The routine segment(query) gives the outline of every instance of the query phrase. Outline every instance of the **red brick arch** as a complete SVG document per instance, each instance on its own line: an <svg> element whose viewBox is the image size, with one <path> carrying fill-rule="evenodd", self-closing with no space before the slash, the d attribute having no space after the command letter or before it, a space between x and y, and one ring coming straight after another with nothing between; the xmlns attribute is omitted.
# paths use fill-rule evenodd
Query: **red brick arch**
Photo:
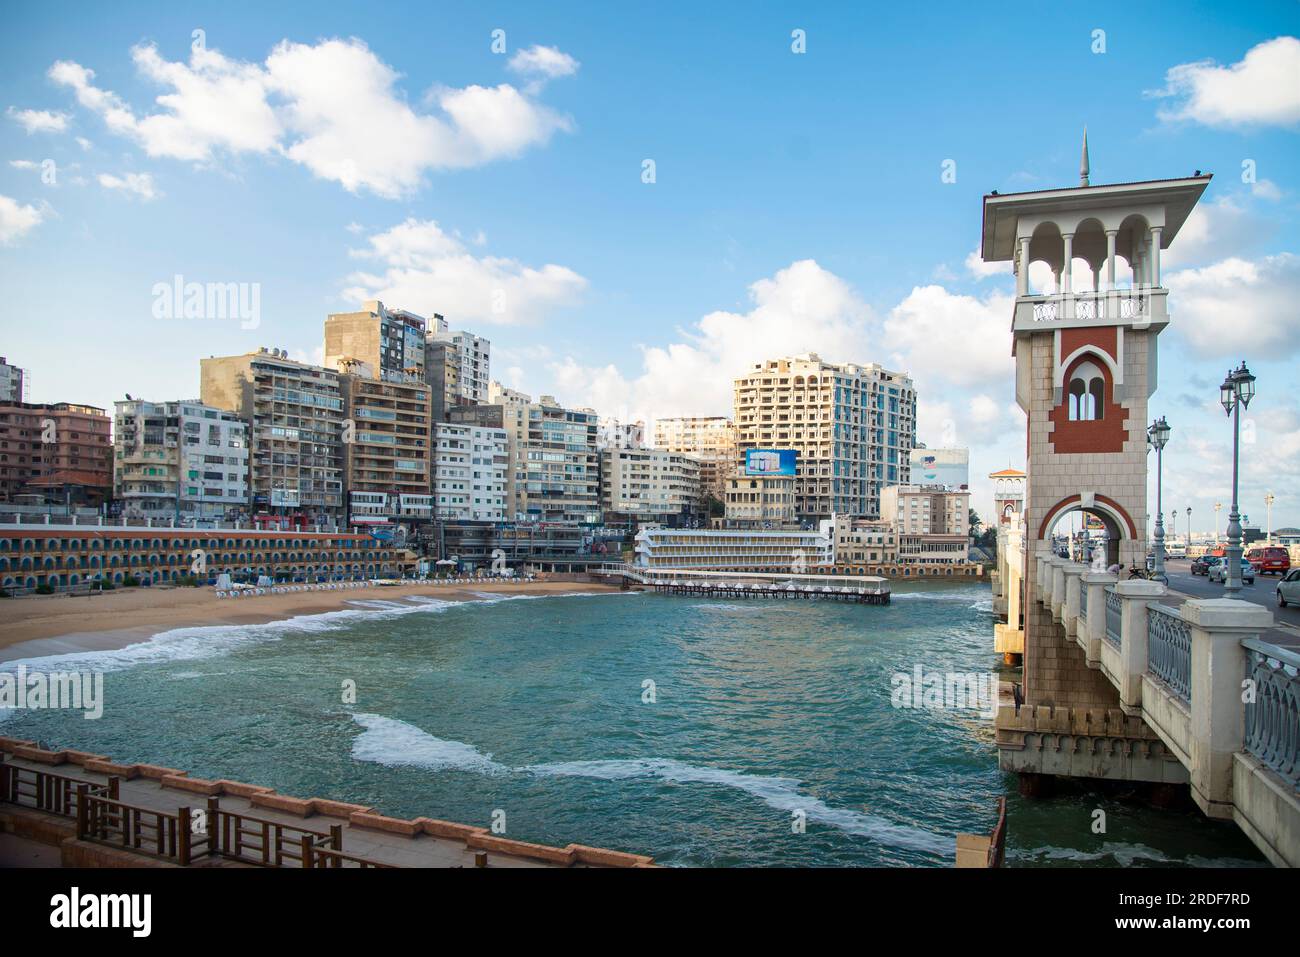
<svg viewBox="0 0 1300 957"><path fill-rule="evenodd" d="M1077 493L1056 503L1047 513L1041 522L1037 534L1037 539L1042 540L1058 516L1072 505L1081 503L1083 497ZM1122 518L1127 528L1130 539L1136 540L1138 537L1135 524L1125 509L1112 499L1102 495L1095 495L1094 500Z"/></svg>
<svg viewBox="0 0 1300 957"><path fill-rule="evenodd" d="M1090 351L1082 352L1072 360L1063 377L1064 386L1061 391L1061 402L1047 414L1054 427L1048 438L1054 452L1059 454L1118 453L1123 451L1127 435L1126 423L1128 412L1123 406L1114 401L1115 383L1109 364L1103 357L1102 351L1098 350L1095 355ZM1069 420L1069 383L1076 368L1089 360L1099 367L1104 381L1102 418L1095 420Z"/></svg>

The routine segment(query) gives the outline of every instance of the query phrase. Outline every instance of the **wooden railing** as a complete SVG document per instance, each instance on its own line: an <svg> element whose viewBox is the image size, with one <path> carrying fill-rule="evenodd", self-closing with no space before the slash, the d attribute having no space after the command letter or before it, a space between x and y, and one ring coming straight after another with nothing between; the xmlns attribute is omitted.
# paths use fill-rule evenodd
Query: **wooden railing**
<svg viewBox="0 0 1300 957"><path fill-rule="evenodd" d="M303 867L313 866L309 863L311 850L324 849L339 852L342 848L342 824L331 825L328 832L319 832L220 808L218 798L209 798L205 814L205 824L210 837L208 853L261 866L282 867L291 861Z"/></svg>
<svg viewBox="0 0 1300 957"><path fill-rule="evenodd" d="M109 778L106 784L95 784L37 769L27 768L0 761L0 801L66 817L76 817L77 807L78 785L87 785L87 794L97 797L104 797L117 800L119 791L119 779L115 776Z"/></svg>
<svg viewBox="0 0 1300 957"><path fill-rule="evenodd" d="M308 839L304 836L302 847L303 867L313 869L336 868L387 869L397 866L357 856L344 854L339 850L311 845Z"/></svg>
<svg viewBox="0 0 1300 957"><path fill-rule="evenodd" d="M78 786L77 809L77 838L112 846L174 862L186 867L191 863L197 851L208 852L210 840L207 834L195 830L190 807L180 807L173 813L135 806L110 798L90 795L84 782Z"/></svg>

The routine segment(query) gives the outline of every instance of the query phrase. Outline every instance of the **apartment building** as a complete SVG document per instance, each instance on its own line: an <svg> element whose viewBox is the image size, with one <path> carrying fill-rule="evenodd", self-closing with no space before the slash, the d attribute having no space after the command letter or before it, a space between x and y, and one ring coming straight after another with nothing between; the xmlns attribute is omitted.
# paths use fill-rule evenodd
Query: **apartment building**
<svg viewBox="0 0 1300 957"><path fill-rule="evenodd" d="M699 513L702 503L699 462L689 456L662 450L631 447L607 447L600 452L601 505L607 521L613 518L625 518L636 521L653 521L675 524L688 520Z"/></svg>
<svg viewBox="0 0 1300 957"><path fill-rule="evenodd" d="M113 486L113 454L111 440L111 421L101 408L72 403L50 403L0 402L0 501L19 503L99 506L108 496Z"/></svg>
<svg viewBox="0 0 1300 957"><path fill-rule="evenodd" d="M6 357L0 357L0 404L18 403L23 401L24 375L24 370L8 363Z"/></svg>
<svg viewBox="0 0 1300 957"><path fill-rule="evenodd" d="M436 517L442 521L503 522L507 520L507 475L510 465L507 431L503 428L468 424L439 423L435 425L434 493Z"/></svg>
<svg viewBox="0 0 1300 957"><path fill-rule="evenodd" d="M795 477L782 475L751 475L736 471L727 481L724 497L726 527L769 527L778 528L797 524L795 505Z"/></svg>
<svg viewBox="0 0 1300 957"><path fill-rule="evenodd" d="M966 562L969 557L969 490L928 485L887 486L881 493L881 518L893 524L898 538L898 562L924 564Z"/></svg>
<svg viewBox="0 0 1300 957"><path fill-rule="evenodd" d="M898 535L892 523L879 520L854 519L848 516L837 516L834 527L834 545L836 565L857 566L867 564L895 564L898 559Z"/></svg>
<svg viewBox="0 0 1300 957"><path fill-rule="evenodd" d="M249 426L234 413L205 405L196 399L159 402L131 399L116 402L113 433L114 497L126 518L172 518L187 523L236 518L249 510Z"/></svg>
<svg viewBox="0 0 1300 957"><path fill-rule="evenodd" d="M654 444L657 448L689 455L700 462L702 487L705 493L723 501L729 482L739 461L736 449L736 430L731 420L724 417L677 417L656 420Z"/></svg>
<svg viewBox="0 0 1300 957"><path fill-rule="evenodd" d="M614 416L600 416L598 422L598 447L602 452L606 449L646 449L645 432L645 423L641 421L624 422Z"/></svg>
<svg viewBox="0 0 1300 957"><path fill-rule="evenodd" d="M524 394L498 388L494 393L503 402L488 407L497 412L509 438L510 466L507 473L508 520L596 523L600 521L600 466L598 444L598 415L590 409L565 409L554 397L543 395L536 403Z"/></svg>
<svg viewBox="0 0 1300 957"><path fill-rule="evenodd" d="M210 357L201 360L201 401L206 405L230 411L250 423L250 490L253 510L301 515L309 524L327 524L344 519L343 399L338 372L289 359L283 350L262 350L238 356Z"/></svg>
<svg viewBox="0 0 1300 957"><path fill-rule="evenodd" d="M433 512L431 491L432 463L431 437L432 417L430 388L420 380L388 381L343 373L338 377L344 412L342 436L344 475L349 520L352 524L401 523L409 524L431 520Z"/></svg>
<svg viewBox="0 0 1300 957"><path fill-rule="evenodd" d="M435 405L440 412L439 421L445 420L445 411L457 406L481 404L490 402L490 340L464 331L450 330L447 323L441 316L435 315L433 324L425 335L425 379L435 391Z"/></svg>
<svg viewBox="0 0 1300 957"><path fill-rule="evenodd" d="M909 481L909 452L915 444L915 392L910 377L875 365L829 363L812 353L794 357L766 360L735 380L734 394L738 460L749 449L781 448L797 450L796 511L801 519L822 519L838 514L875 518L881 515L880 492L884 487Z"/></svg>
<svg viewBox="0 0 1300 957"><path fill-rule="evenodd" d="M356 312L328 314L324 324L324 367L373 379L399 382L414 381L423 382L425 378L425 351L426 319L402 309L387 309L380 300L369 300Z"/></svg>

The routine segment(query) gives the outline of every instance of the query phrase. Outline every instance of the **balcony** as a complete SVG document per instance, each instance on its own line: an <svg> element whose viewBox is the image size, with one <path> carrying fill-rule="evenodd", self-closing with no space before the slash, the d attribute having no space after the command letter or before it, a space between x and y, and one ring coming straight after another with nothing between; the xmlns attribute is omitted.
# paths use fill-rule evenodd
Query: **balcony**
<svg viewBox="0 0 1300 957"><path fill-rule="evenodd" d="M1168 324L1167 289L1156 287L1146 287L1135 289L1119 289L1108 292L1087 292L1021 296L1016 299L1013 326L1013 333L1036 332L1061 328L1103 325L1120 326L1158 331Z"/></svg>

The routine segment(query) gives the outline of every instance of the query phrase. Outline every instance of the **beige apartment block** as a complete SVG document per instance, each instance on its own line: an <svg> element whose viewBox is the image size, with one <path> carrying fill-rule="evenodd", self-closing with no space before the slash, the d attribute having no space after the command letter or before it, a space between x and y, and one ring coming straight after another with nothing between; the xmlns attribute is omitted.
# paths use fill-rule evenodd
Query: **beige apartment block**
<svg viewBox="0 0 1300 957"><path fill-rule="evenodd" d="M359 375L368 378L390 381L424 381L426 319L402 309L387 309L382 301L372 300L364 303L359 312L328 314L324 324L324 363L326 367Z"/></svg>
<svg viewBox="0 0 1300 957"><path fill-rule="evenodd" d="M342 519L344 507L343 401L338 372L288 359L283 350L263 350L236 356L202 358L201 363L201 401L208 406L233 412L251 424L250 453L250 487L254 511L297 512L316 519Z"/></svg>
<svg viewBox="0 0 1300 957"><path fill-rule="evenodd" d="M736 431L732 421L725 417L675 417L656 420L654 444L656 448L689 455L700 462L701 482L704 492L720 500L724 500L729 480L737 467Z"/></svg>
<svg viewBox="0 0 1300 957"><path fill-rule="evenodd" d="M508 434L511 462L507 474L508 520L527 522L597 522L600 518L600 462L598 444L598 414L590 409L565 409L554 397L544 395L535 403L526 395L492 383L490 411L494 417L499 407L501 425Z"/></svg>
<svg viewBox="0 0 1300 957"><path fill-rule="evenodd" d="M702 504L700 463L690 456L657 449L611 447L601 451L601 506L606 515L626 516L638 520L655 520L664 521L697 514Z"/></svg>
<svg viewBox="0 0 1300 957"><path fill-rule="evenodd" d="M796 510L801 519L821 520L837 514L875 518L880 515L880 492L885 486L906 483L910 476L909 454L916 441L916 395L910 377L877 365L839 364L824 361L814 353L759 362L748 373L735 380L734 399L738 466L749 449L793 449L797 451Z"/></svg>
<svg viewBox="0 0 1300 957"><path fill-rule="evenodd" d="M339 376L345 416L343 435L345 484L348 494L351 518L429 520L432 516L431 389L422 382L391 382L345 374Z"/></svg>
<svg viewBox="0 0 1300 957"><path fill-rule="evenodd" d="M747 475L742 472L735 472L727 480L725 494L725 523L729 528L762 527L780 528L797 525L795 507L795 480L794 476L770 475Z"/></svg>

